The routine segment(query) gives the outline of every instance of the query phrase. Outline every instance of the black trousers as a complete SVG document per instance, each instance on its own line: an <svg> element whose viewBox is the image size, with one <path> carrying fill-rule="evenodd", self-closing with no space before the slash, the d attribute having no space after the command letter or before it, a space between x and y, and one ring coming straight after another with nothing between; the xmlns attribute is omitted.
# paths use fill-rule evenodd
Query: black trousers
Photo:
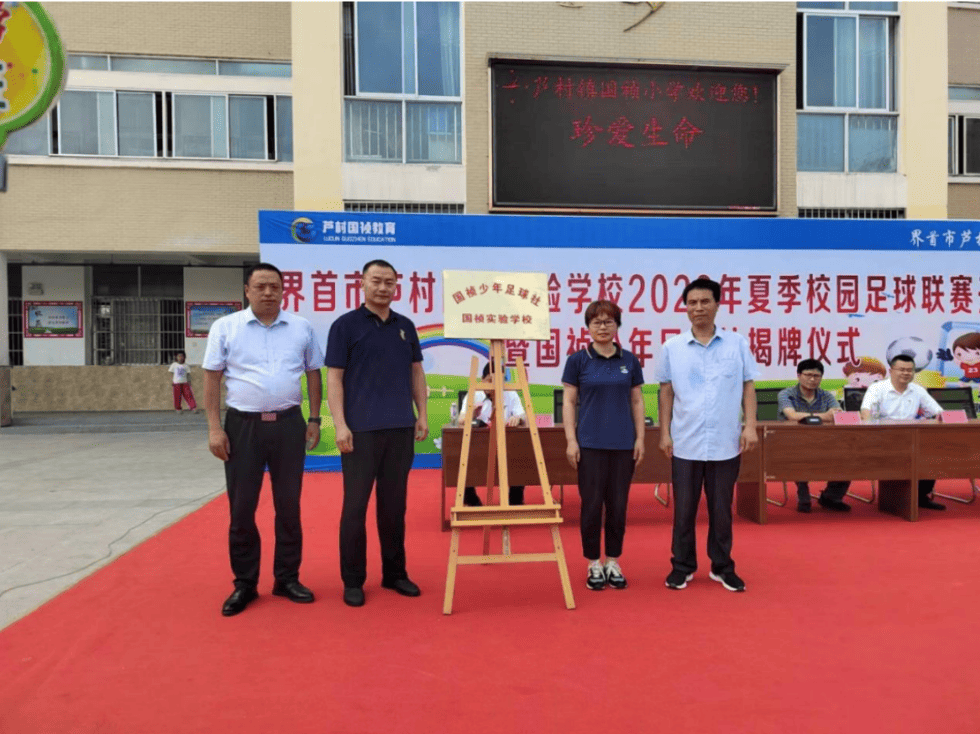
<svg viewBox="0 0 980 734"><path fill-rule="evenodd" d="M391 581L407 578L405 546L405 520L408 476L414 457L414 427L353 433L353 452L341 454L344 489L344 496L340 528L340 555L341 575L345 587L362 587L366 579L366 514L373 486L377 485L376 510L377 525L381 548L383 581Z"/></svg>
<svg viewBox="0 0 980 734"><path fill-rule="evenodd" d="M935 479L923 479L918 481L918 489L919 501L920 503L929 499L927 496L933 492L936 481Z"/></svg>
<svg viewBox="0 0 980 734"><path fill-rule="evenodd" d="M581 531L584 557L589 560L600 559L602 529L605 528L605 549L607 557L618 558L622 553L626 522L629 491L635 466L632 449L626 450L596 449L581 448L578 466L578 483L581 500ZM603 522L603 509L605 509L605 518Z"/></svg>
<svg viewBox="0 0 980 734"><path fill-rule="evenodd" d="M509 503L512 505L520 505L524 504L524 493L525 487L522 485L509 486ZM469 486L464 488L464 502L467 499L474 499L479 500L479 497L476 493L476 487Z"/></svg>
<svg viewBox="0 0 980 734"><path fill-rule="evenodd" d="M820 496L828 500L835 501L842 501L846 494L850 485L850 481L829 481ZM811 501L808 482L796 482L798 494L798 503L801 505L810 505Z"/></svg>
<svg viewBox="0 0 980 734"><path fill-rule="evenodd" d="M695 523L703 486L709 515L709 526L707 552L711 562L711 570L716 574L733 572L735 567L731 557L732 543L732 505L735 484L740 470L740 456L721 461L695 461L683 459L673 456L672 461L672 478L674 493L674 515L672 545L672 568L689 574L697 570Z"/></svg>
<svg viewBox="0 0 980 734"><path fill-rule="evenodd" d="M298 406L293 410L280 414L275 422L266 422L230 408L226 414L225 427L231 449L229 459L224 465L230 508L229 551L236 587L256 587L259 577L261 542L255 520L255 516L265 469L269 470L275 511L275 549L273 573L276 581L297 580L302 556L302 533L300 513L300 498L305 459L306 424Z"/></svg>

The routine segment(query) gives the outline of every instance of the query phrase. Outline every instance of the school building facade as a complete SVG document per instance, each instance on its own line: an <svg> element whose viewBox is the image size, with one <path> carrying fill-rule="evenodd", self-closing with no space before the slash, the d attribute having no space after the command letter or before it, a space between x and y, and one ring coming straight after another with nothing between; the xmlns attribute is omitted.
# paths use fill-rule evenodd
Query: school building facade
<svg viewBox="0 0 980 734"><path fill-rule="evenodd" d="M948 219L980 217L980 11L978 3L848 2L500 3L496 2L110 3L45 3L61 34L71 67L64 93L53 112L7 144L8 190L0 195L0 306L0 364L8 360L14 411L166 409L165 368L177 348L186 350L190 364L200 364L206 339L189 328L193 304L241 302L242 269L258 260L258 209L518 214L531 211L573 214ZM561 172L535 133L561 122L561 99L607 103L617 79L622 115L568 120L564 134L603 149L658 147L668 156L701 131L687 120L635 116L636 100L677 97L702 102L713 125L731 125L730 108L765 98L767 112L747 119L766 130L762 155L736 160L733 170L762 191L763 207L725 208L735 189L721 189L709 203L633 202L621 162L599 163L614 201L583 201L581 191L558 194ZM45 304L60 304L78 316L77 332L68 336L32 336L28 308L46 315ZM677 175L697 192L697 169L678 156ZM542 172L541 189L528 190L520 160ZM699 87L698 74L717 81Z"/></svg>

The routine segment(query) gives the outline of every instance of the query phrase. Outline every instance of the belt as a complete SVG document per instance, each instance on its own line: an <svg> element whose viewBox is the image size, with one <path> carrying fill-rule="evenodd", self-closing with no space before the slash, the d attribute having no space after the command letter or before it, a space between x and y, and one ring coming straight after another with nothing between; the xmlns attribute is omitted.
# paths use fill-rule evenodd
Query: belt
<svg viewBox="0 0 980 734"><path fill-rule="evenodd" d="M243 411L230 407L228 409L228 413L236 415L247 420L260 420L263 422L274 422L294 415L301 414L301 410L300 406L294 406L281 411L259 412L251 412Z"/></svg>

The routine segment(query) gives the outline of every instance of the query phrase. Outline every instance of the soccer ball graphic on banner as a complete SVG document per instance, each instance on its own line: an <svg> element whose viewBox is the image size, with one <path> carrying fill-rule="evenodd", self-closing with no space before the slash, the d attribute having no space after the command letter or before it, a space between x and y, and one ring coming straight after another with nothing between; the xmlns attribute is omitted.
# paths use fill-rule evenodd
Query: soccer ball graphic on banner
<svg viewBox="0 0 980 734"><path fill-rule="evenodd" d="M924 340L918 337L912 336L907 336L892 341L887 348L886 353L886 362L890 363L893 358L898 355L903 354L913 358L915 363L915 368L917 372L923 370L933 360L933 350L929 348Z"/></svg>

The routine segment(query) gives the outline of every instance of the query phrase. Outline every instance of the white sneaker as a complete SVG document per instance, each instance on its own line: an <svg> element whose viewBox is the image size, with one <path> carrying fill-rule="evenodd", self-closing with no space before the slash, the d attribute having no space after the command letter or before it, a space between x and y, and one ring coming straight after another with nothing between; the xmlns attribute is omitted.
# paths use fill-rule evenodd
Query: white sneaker
<svg viewBox="0 0 980 734"><path fill-rule="evenodd" d="M587 582L587 588L598 591L604 589L607 583L605 571L603 566L599 560L589 562Z"/></svg>
<svg viewBox="0 0 980 734"><path fill-rule="evenodd" d="M627 581L622 572L617 560L609 559L605 565L605 579L609 586L616 589L623 589L627 588Z"/></svg>

